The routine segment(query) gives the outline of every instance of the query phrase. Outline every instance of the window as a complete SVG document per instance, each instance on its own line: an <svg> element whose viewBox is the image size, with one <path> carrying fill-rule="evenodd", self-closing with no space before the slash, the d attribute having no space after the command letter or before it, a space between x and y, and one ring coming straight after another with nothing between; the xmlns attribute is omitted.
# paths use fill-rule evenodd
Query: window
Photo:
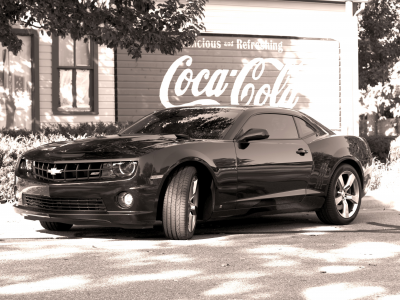
<svg viewBox="0 0 400 300"><path fill-rule="evenodd" d="M320 136L327 134L316 126L315 128L300 118L294 117L300 137L301 138L307 137L311 135Z"/></svg>
<svg viewBox="0 0 400 300"><path fill-rule="evenodd" d="M53 92L53 113L57 115L64 114L98 114L97 67L97 45L90 41L85 44L83 39L79 40L73 40L69 35L64 38L58 37L53 37Z"/></svg>
<svg viewBox="0 0 400 300"><path fill-rule="evenodd" d="M317 135L313 127L304 121L296 117L294 118L298 129L300 138L303 138L313 134Z"/></svg>
<svg viewBox="0 0 400 300"><path fill-rule="evenodd" d="M251 117L245 124L242 129L242 133L244 133L250 129L256 128L261 129L266 129L269 134L269 139L298 139L298 134L292 116L287 115L271 114L262 114Z"/></svg>
<svg viewBox="0 0 400 300"><path fill-rule="evenodd" d="M16 127L21 128L32 129L32 92L33 88L32 73L32 36L17 36L23 42L21 51L16 56L0 44L0 128L12 128Z"/></svg>
<svg viewBox="0 0 400 300"><path fill-rule="evenodd" d="M232 125L240 111L240 110L221 108L208 108L188 107L179 109L173 108L168 110L158 111L141 119L131 126L121 132L122 135L143 134L185 134L192 138L205 139L218 139L222 138Z"/></svg>

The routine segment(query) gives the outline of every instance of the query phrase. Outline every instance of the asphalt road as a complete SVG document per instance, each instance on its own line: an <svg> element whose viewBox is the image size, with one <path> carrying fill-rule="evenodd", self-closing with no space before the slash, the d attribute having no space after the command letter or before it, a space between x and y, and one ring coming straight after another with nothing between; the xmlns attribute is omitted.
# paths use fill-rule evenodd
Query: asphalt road
<svg viewBox="0 0 400 300"><path fill-rule="evenodd" d="M16 228L14 238L12 232L7 236L0 234L0 299L308 299L312 300L345 299L400 299L400 212L395 210L370 209L362 210L354 223L347 226L327 226L319 222L314 213L293 214L232 221L224 221L200 224L194 239L187 241L167 241L160 230L128 230L108 228L74 226L69 233L54 234L41 229L36 222L24 221L20 227L10 222L8 226ZM25 235L17 230L24 230Z"/></svg>

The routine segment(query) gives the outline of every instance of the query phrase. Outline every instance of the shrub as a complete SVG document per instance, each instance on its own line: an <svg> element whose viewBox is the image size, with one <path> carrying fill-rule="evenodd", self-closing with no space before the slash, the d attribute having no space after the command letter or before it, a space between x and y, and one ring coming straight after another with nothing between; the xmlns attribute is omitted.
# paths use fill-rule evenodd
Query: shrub
<svg viewBox="0 0 400 300"><path fill-rule="evenodd" d="M400 137L395 138L397 139L391 141L388 155L385 159L384 163L376 158L375 158L370 188L371 190L382 189L396 193L398 189L398 184L400 177Z"/></svg>
<svg viewBox="0 0 400 300"><path fill-rule="evenodd" d="M397 161L400 160L400 136L395 139L396 140L391 141L390 146L389 158L391 162Z"/></svg>
<svg viewBox="0 0 400 300"><path fill-rule="evenodd" d="M371 181L369 189L372 191L377 189L381 187L382 179L386 173L388 171L389 167L388 163L383 163L375 157L374 158L374 164L372 174Z"/></svg>
<svg viewBox="0 0 400 300"><path fill-rule="evenodd" d="M5 136L9 136L14 138L21 137L29 137L33 134L36 136L45 135L43 136L58 135L62 135L66 137L70 137L75 138L79 136L84 136L89 137L97 135L109 135L116 134L120 131L134 123L131 121L129 122L107 123L102 122L94 123L80 123L76 125L72 125L68 123L51 123L43 125L39 132L35 133L29 130L23 129L1 129L0 133L1 133Z"/></svg>
<svg viewBox="0 0 400 300"><path fill-rule="evenodd" d="M385 163L389 160L388 159L390 148L391 142L396 138L394 137L390 137L377 135L375 136L366 136L365 138L369 146L374 157L376 157L380 162Z"/></svg>

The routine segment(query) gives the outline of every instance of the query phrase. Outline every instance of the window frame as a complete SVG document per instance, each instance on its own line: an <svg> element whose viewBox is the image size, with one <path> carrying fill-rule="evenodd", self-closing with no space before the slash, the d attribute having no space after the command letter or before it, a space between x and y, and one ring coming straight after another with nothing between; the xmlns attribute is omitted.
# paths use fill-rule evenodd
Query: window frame
<svg viewBox="0 0 400 300"><path fill-rule="evenodd" d="M53 115L99 115L98 77L98 46L94 41L90 40L90 52L92 53L90 56L90 67L84 66L59 66L59 37L53 33L52 36L52 109ZM90 82L91 86L89 93L91 98L92 106L92 111L62 111L58 110L59 104L60 104L59 93L60 86L59 79L59 70L91 70ZM73 73L72 79L73 91L73 96L76 97L74 93L76 90L76 77L75 72L71 72ZM74 62L76 57L75 48L75 40L74 43Z"/></svg>
<svg viewBox="0 0 400 300"><path fill-rule="evenodd" d="M20 36L31 36L31 71L32 93L31 95L32 99L31 113L32 111L31 118L32 123L31 127L33 132L38 132L40 128L40 104L39 81L39 34L37 30L31 29L11 28L12 32Z"/></svg>

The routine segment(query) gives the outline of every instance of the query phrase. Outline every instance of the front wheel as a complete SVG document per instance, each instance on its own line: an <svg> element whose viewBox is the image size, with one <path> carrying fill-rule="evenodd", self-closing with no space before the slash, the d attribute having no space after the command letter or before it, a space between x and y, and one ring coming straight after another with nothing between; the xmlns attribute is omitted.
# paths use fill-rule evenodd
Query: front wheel
<svg viewBox="0 0 400 300"><path fill-rule="evenodd" d="M163 209L163 220L162 220L165 236L170 239L181 240L189 239L193 237L197 221L197 215L199 199L199 180L198 180L196 168L189 166L181 168L174 172L167 187L164 198Z"/></svg>
<svg viewBox="0 0 400 300"><path fill-rule="evenodd" d="M56 222L50 222L40 221L41 226L45 229L47 230L54 231L68 231L74 225L72 224L68 224Z"/></svg>
<svg viewBox="0 0 400 300"><path fill-rule="evenodd" d="M331 179L326 200L322 208L318 211L316 213L319 219L326 224L341 225L345 225L351 223L356 217L359 211L361 202L360 192L361 184L360 179L355 169L351 165L343 164L336 170Z"/></svg>

